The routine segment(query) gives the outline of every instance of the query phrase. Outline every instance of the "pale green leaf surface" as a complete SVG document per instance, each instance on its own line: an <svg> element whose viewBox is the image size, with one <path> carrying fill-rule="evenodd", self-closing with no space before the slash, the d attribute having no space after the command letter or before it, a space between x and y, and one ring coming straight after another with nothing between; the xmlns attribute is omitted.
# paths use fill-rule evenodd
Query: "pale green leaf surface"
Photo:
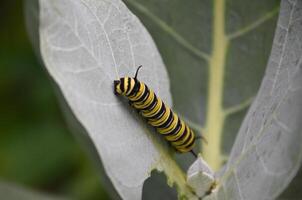
<svg viewBox="0 0 302 200"><path fill-rule="evenodd" d="M40 46L43 59L47 69L58 85L74 113L87 131L95 144L104 166L105 170L123 199L140 199L144 180L148 177L152 169L157 168L164 171L167 175L171 183L175 182L181 195L192 196L190 189L186 187L184 175L171 158L163 144L159 143L139 120L137 114L128 107L127 103L113 95L113 80L126 75L133 76L137 66L141 63L144 67L139 75L140 80L146 82L167 104L171 106L168 78L163 64L156 48L150 36L135 16L130 13L123 3L117 0L113 1L79 0L58 0L54 1L40 0Z"/></svg>
<svg viewBox="0 0 302 200"><path fill-rule="evenodd" d="M301 164L302 156L302 126L301 122L302 114L302 28L302 1L297 0L289 1L285 0L281 2L280 13L273 45L266 72L259 91L241 127L232 150L226 169L222 177L221 188L227 199L275 199L287 187L289 183L296 174Z"/></svg>

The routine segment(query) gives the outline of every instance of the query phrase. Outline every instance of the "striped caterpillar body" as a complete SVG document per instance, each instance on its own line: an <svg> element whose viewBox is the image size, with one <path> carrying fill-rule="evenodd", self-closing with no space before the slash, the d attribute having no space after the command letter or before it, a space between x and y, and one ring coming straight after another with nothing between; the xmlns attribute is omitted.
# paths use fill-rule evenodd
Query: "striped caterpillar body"
<svg viewBox="0 0 302 200"><path fill-rule="evenodd" d="M182 120L158 97L156 95L146 84L137 80L137 75L141 65L137 70L134 78L128 77L127 76L114 81L114 91L116 95L121 95L127 98L131 106L138 110L141 115L147 120L148 124L152 126L174 147L177 152L183 153L188 152L192 152L195 157L196 155L192 150L194 146L195 142L195 135L192 129Z"/></svg>

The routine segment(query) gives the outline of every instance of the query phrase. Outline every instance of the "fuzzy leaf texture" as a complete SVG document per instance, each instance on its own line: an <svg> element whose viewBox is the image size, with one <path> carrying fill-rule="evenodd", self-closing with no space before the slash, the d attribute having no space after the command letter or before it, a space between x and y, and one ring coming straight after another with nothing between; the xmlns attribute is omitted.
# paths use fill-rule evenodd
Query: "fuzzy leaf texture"
<svg viewBox="0 0 302 200"><path fill-rule="evenodd" d="M259 91L240 129L225 169L224 167L218 175L219 186L215 192L205 198L206 200L223 199L241 200L244 199L276 199L283 191L296 174L301 165L302 153L302 147L300 143L302 136L301 130L302 126L300 122L302 115L302 35L302 1L282 1L272 50L264 78Z"/></svg>
<svg viewBox="0 0 302 200"><path fill-rule="evenodd" d="M222 186L220 190L225 198L230 199L276 199L286 187L296 174L301 165L302 153L302 126L301 122L302 114L302 28L302 1L296 0L292 1L282 1L281 7L274 40L272 50L264 78L257 96L248 113L241 127L232 150L226 169L222 178Z"/></svg>
<svg viewBox="0 0 302 200"><path fill-rule="evenodd" d="M185 185L185 176L170 155L165 145L161 144L152 132L133 110L123 101L115 96L113 92L113 80L126 75L133 76L137 66L144 65L143 69L139 75L140 80L146 82L170 106L171 100L169 89L169 80L165 68L152 39L144 27L139 21L127 8L121 1L73 0L58 0L54 1L40 0L40 47L43 60L50 74L58 85L75 115L91 137L98 151L107 174L123 199L140 199L142 195L142 189L144 181L149 176L152 169L163 170L169 177L171 183L175 182L182 195L193 196L190 188Z"/></svg>

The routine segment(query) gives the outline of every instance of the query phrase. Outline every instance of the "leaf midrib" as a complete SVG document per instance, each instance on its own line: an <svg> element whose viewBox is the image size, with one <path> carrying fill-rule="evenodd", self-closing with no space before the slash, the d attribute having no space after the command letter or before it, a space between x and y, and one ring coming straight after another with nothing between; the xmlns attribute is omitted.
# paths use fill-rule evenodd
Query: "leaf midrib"
<svg viewBox="0 0 302 200"><path fill-rule="evenodd" d="M218 170L221 166L224 156L221 152L221 144L224 122L227 117L245 109L251 104L254 97L251 97L236 105L229 108L223 108L223 94L225 62L227 52L229 44L231 41L248 33L274 17L278 12L279 6L273 9L250 24L232 33L226 34L225 31L225 0L215 0L213 14L214 18L213 25L214 29L213 48L211 55L201 51L185 39L180 34L141 4L133 0L125 0L137 10L153 21L157 26L171 36L175 41L194 55L198 56L199 58L208 62L209 71L208 88L208 107L206 119L207 120L204 128L193 122L188 119L186 121L200 128L207 138L209 144L204 146L201 150L205 159L214 170ZM166 172L168 179L170 174Z"/></svg>
<svg viewBox="0 0 302 200"><path fill-rule="evenodd" d="M229 34L225 34L225 0L215 0L214 2L213 19L213 28L214 32L212 42L213 40L213 50L210 57L209 68L208 90L207 101L208 102L205 129L205 136L208 141L209 145L203 145L201 151L205 159L212 168L216 171L220 169L224 160L224 156L221 151L223 130L225 119L230 115L243 109L244 109L252 103L253 97L246 100L239 104L227 109L223 108L224 75L226 62L226 57L230 41L247 33L254 29L273 17L278 11L278 6L254 22L233 33Z"/></svg>
<svg viewBox="0 0 302 200"><path fill-rule="evenodd" d="M204 158L207 162L214 170L218 170L220 168L222 161L220 149L221 145L221 137L224 121L224 111L222 106L223 96L224 77L225 67L225 62L228 45L229 43L225 34L225 0L215 0L213 14L214 18L213 23L213 49L209 64L208 87L208 93L207 97L208 107L206 117L205 132L205 136L210 144L202 146L202 151Z"/></svg>

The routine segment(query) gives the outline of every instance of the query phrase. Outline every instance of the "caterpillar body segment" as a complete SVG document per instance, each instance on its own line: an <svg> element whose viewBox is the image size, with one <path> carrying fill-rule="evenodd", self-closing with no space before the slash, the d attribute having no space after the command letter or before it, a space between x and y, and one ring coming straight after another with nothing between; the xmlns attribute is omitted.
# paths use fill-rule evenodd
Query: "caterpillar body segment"
<svg viewBox="0 0 302 200"><path fill-rule="evenodd" d="M137 80L137 73L141 66L137 70L134 78L130 77L122 77L118 80L114 80L114 94L126 97L129 101L130 105L135 109L146 119L148 123L156 129L158 133L162 135L175 149L176 151L181 153L192 152L194 156L198 157L192 150L194 146L195 142L195 135L192 129L182 120L150 89L148 87L146 84Z"/></svg>

